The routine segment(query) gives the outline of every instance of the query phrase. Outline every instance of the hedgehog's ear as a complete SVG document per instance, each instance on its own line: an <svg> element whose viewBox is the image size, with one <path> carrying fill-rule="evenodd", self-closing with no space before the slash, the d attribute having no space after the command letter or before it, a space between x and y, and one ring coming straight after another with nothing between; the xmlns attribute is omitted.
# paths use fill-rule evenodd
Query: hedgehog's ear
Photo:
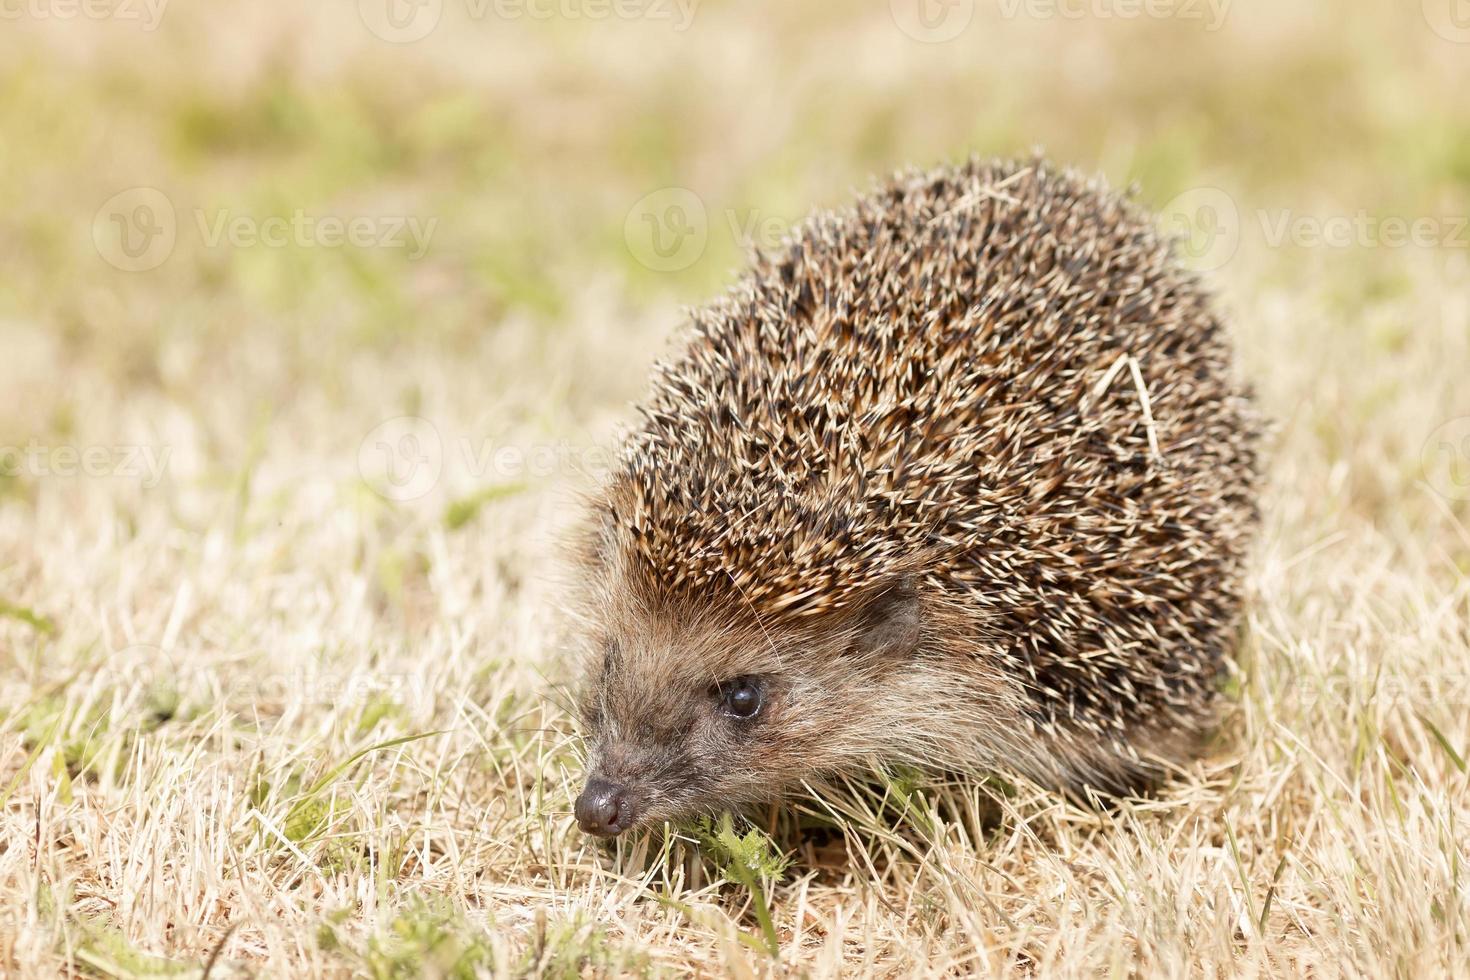
<svg viewBox="0 0 1470 980"><path fill-rule="evenodd" d="M850 653L861 656L875 656L888 658L905 657L917 646L921 629L921 611L918 590L913 578L905 577L886 588L873 597L860 613L849 648Z"/></svg>

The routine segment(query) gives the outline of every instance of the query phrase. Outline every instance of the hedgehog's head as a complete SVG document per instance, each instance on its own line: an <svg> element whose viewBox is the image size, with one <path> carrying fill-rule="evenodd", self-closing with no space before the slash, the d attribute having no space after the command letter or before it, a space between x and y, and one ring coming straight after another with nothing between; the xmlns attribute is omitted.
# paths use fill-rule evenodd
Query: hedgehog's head
<svg viewBox="0 0 1470 980"><path fill-rule="evenodd" d="M610 837L634 827L771 800L815 777L860 765L912 733L912 668L924 632L921 593L906 577L873 590L842 609L785 622L774 616L757 617L740 600L706 603L725 607L692 609L634 599L631 590L607 590L602 610L590 610L593 643L581 705L589 758L587 781L574 809L583 831Z"/></svg>

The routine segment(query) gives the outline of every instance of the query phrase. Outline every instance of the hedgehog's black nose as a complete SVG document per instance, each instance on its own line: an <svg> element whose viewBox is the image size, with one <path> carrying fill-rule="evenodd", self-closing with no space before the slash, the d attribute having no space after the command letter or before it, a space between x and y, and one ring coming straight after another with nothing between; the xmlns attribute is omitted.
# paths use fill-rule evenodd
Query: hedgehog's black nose
<svg viewBox="0 0 1470 980"><path fill-rule="evenodd" d="M575 803L575 816L582 831L599 836L612 837L626 829L631 822L632 813L623 788L600 779L590 779Z"/></svg>

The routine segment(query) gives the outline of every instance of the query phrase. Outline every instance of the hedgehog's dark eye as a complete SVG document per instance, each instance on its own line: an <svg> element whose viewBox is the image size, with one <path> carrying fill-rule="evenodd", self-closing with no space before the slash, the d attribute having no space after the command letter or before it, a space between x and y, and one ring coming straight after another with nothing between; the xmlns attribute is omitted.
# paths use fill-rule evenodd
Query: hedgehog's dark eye
<svg viewBox="0 0 1470 980"><path fill-rule="evenodd" d="M720 686L721 700L721 710L731 717L744 720L753 718L759 713L763 705L763 693L757 679L748 677L741 677Z"/></svg>

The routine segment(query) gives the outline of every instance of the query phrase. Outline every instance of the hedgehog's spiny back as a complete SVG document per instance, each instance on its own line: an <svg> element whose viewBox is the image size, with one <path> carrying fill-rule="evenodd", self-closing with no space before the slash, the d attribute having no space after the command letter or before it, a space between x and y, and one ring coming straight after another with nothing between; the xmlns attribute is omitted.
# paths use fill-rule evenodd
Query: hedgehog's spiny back
<svg viewBox="0 0 1470 980"><path fill-rule="evenodd" d="M1254 422L1233 380L1226 341L1193 277L1177 268L1146 216L1102 187L1033 160L906 174L843 213L818 215L799 227L778 257L761 261L723 300L700 312L684 353L662 367L610 494L614 523L624 526L646 589L675 603L708 602L728 594L771 616L820 613L910 570L974 616L976 631L1034 693L1036 722L1122 731L1144 709L1158 723L1195 717L1237 611L1236 579L1253 516Z"/></svg>

